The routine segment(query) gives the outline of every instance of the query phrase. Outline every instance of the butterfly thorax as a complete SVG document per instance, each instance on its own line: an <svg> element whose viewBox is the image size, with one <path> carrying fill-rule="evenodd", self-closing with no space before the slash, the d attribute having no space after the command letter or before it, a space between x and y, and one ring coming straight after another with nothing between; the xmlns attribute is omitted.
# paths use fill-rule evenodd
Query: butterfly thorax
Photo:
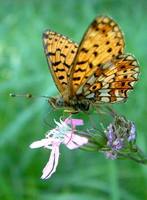
<svg viewBox="0 0 147 200"><path fill-rule="evenodd" d="M70 111L71 111L71 107L73 110L74 111L85 111L89 110L90 102L88 100L82 99L80 100L75 97L75 98L70 99L67 101L66 102L62 96L59 96L55 98L50 98L48 102L55 108L65 108Z"/></svg>

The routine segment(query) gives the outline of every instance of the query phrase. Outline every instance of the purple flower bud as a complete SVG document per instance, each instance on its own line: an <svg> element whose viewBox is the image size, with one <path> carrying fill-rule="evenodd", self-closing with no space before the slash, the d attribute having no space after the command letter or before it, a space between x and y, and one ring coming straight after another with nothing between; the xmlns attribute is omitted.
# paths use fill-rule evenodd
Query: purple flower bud
<svg viewBox="0 0 147 200"><path fill-rule="evenodd" d="M107 129L106 134L108 141L107 142L107 146L111 148L113 150L120 150L123 146L123 138L118 138L115 132L115 130L112 124L110 124Z"/></svg>
<svg viewBox="0 0 147 200"><path fill-rule="evenodd" d="M107 134L106 132L109 143L112 143L115 139L116 137L113 129L113 125L111 124L110 124L107 129Z"/></svg>
<svg viewBox="0 0 147 200"><path fill-rule="evenodd" d="M131 122L131 125L128 139L129 143L130 141L134 141L136 138L136 130L135 126L133 122Z"/></svg>
<svg viewBox="0 0 147 200"><path fill-rule="evenodd" d="M116 138L113 142L111 147L112 147L113 150L118 150L122 149L123 145L123 139L119 138Z"/></svg>

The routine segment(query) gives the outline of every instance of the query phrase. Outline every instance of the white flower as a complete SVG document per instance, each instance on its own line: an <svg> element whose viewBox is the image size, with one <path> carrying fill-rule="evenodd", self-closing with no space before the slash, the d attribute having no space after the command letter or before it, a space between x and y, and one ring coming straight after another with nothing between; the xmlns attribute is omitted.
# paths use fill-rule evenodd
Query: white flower
<svg viewBox="0 0 147 200"><path fill-rule="evenodd" d="M85 137L75 134L76 129L76 126L83 125L83 120L79 119L74 119L68 118L64 121L60 120L60 122L55 121L56 125L57 125L56 128L52 129L53 130L48 131L45 138L41 140L33 142L30 146L30 148L38 148L43 147L49 149L51 149L51 152L49 160L45 167L44 167L42 176L40 177L43 179L47 179L51 177L51 176L56 170L58 164L59 158L59 148L61 144L63 144L68 148L72 150L80 147L88 143L88 139Z"/></svg>

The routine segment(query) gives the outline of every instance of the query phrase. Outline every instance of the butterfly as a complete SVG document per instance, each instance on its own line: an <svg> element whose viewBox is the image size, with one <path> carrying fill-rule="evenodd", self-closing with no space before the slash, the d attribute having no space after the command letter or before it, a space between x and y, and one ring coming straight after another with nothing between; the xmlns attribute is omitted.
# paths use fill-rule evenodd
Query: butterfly
<svg viewBox="0 0 147 200"><path fill-rule="evenodd" d="M54 107L63 107L77 111L87 111L91 105L102 103L114 103L126 100L128 95L128 92L133 89L134 83L138 80L139 70L139 65L135 57L130 54L124 53L124 40L123 35L119 27L115 21L109 17L105 16L99 16L94 19L86 31L79 45L68 38L60 34L50 30L45 31L43 34L43 41L44 49L51 74L60 93L59 97L51 97L48 102Z"/></svg>

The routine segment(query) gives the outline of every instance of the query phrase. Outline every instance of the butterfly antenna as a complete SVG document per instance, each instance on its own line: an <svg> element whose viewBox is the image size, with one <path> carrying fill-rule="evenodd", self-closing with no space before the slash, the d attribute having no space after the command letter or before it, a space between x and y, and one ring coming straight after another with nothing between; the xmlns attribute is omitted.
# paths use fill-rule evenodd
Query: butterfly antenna
<svg viewBox="0 0 147 200"><path fill-rule="evenodd" d="M49 100L51 98L47 96L35 96L29 93L24 94L20 94L10 93L9 96L12 97L24 97L28 99L33 98L45 98Z"/></svg>

